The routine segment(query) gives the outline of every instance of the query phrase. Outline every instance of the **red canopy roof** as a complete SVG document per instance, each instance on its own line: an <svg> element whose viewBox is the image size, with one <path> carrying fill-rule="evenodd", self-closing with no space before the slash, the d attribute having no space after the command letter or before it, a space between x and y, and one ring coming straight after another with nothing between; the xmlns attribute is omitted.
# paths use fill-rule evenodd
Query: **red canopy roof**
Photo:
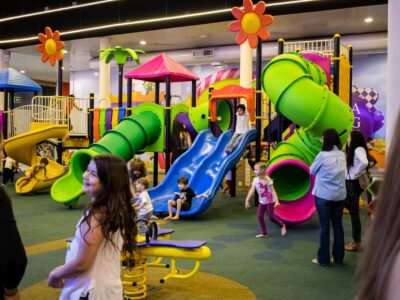
<svg viewBox="0 0 400 300"><path fill-rule="evenodd" d="M140 65L134 69L124 75L125 78L130 78L153 82L165 82L167 74L171 76L171 82L178 82L196 80L200 78L183 66L178 63L170 57L164 54L159 55L146 63Z"/></svg>

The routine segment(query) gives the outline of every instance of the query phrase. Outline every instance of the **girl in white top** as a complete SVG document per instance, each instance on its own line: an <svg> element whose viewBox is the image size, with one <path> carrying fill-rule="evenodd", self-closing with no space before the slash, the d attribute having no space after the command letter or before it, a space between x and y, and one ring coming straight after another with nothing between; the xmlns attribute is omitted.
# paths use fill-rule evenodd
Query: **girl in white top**
<svg viewBox="0 0 400 300"><path fill-rule="evenodd" d="M146 232L146 227L148 223L151 219L153 211L153 206L149 195L147 191L149 184L148 180L145 178L139 178L136 183L136 190L139 194L138 198L134 198L134 202L133 207L137 213L137 224L140 234L144 235Z"/></svg>
<svg viewBox="0 0 400 300"><path fill-rule="evenodd" d="M125 163L120 159L111 155L93 156L83 176L83 185L82 190L93 200L78 223L75 236L67 252L65 264L57 267L49 274L48 281L49 286L55 288L63 288L59 299L64 300L93 299L99 300L104 299L122 299L123 295L122 285L120 277L120 257L122 252L123 257L129 260L133 259L133 252L135 245L137 231L133 220L134 212L130 203L131 195L129 187L129 181Z"/></svg>
<svg viewBox="0 0 400 300"><path fill-rule="evenodd" d="M274 215L274 209L275 207L279 206L279 201L276 193L274 188L272 179L266 176L266 164L262 162L257 162L254 167L254 173L256 176L254 179L245 201L245 208L250 208L250 204L249 202L255 191L257 191L259 198L258 212L257 216L261 229L261 233L256 236L258 238L263 238L267 237L267 231L264 219L264 215L266 212L270 220L270 221L278 225L281 229L281 234L282 236L286 235L286 227L284 223Z"/></svg>
<svg viewBox="0 0 400 300"><path fill-rule="evenodd" d="M362 133L358 131L352 131L349 137L346 152L347 167L348 171L346 175L346 186L347 196L345 202L345 207L349 210L352 226L352 241L344 246L347 251L359 251L361 242L361 223L359 213L359 198L363 190L360 186L358 179L366 170L368 166L368 160L367 155L368 151L365 139Z"/></svg>

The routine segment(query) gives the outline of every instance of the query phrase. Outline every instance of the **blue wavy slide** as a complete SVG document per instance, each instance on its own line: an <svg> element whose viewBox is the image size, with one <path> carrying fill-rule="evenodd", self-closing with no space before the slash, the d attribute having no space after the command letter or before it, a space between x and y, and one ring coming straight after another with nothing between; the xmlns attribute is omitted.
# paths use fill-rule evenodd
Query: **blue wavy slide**
<svg viewBox="0 0 400 300"><path fill-rule="evenodd" d="M196 194L208 193L208 198L193 199L190 211L182 211L180 216L190 216L198 214L204 211L210 206L213 199L217 193L226 173L233 167L242 156L248 144L256 139L256 130L249 130L243 137L235 151L228 155L224 151L233 134L233 130L225 131L218 139L213 135L209 129L199 133L191 148L178 158L172 166L163 181L156 187L148 191L153 204L153 213L159 213L168 212L167 204L169 200L174 198L174 193L179 191L177 181L180 176L186 176L189 180L189 186L193 189Z"/></svg>

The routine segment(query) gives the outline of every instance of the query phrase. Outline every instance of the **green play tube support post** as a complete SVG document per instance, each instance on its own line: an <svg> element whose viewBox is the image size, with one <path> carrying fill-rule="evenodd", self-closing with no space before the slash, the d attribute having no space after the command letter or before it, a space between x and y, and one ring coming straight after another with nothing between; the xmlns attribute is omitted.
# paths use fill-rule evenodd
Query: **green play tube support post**
<svg viewBox="0 0 400 300"><path fill-rule="evenodd" d="M133 157L136 152L155 142L158 138L161 132L162 125L160 119L155 113L149 111L145 111L123 119L114 129L107 132L105 134L99 142L92 145L87 149L78 150L72 157L68 174L54 183L51 189L51 197L56 201L64 204L70 206L76 205L82 193L83 174L93 156L101 154L113 154L121 158L126 161Z"/></svg>
<svg viewBox="0 0 400 300"><path fill-rule="evenodd" d="M309 165L311 164L322 147L321 138L324 129L335 128L341 135L341 140L344 145L353 127L354 117L352 110L336 95L330 91L326 85L324 72L319 66L309 61L296 53L287 53L275 57L264 69L262 75L262 87L274 105L277 111L295 123L301 126L288 140L279 144L268 163L268 168L284 160L299 160ZM274 179L274 184L279 198L288 201L298 199L306 194L311 184L308 173L296 166L288 164L284 168L284 172L278 168L271 175Z"/></svg>

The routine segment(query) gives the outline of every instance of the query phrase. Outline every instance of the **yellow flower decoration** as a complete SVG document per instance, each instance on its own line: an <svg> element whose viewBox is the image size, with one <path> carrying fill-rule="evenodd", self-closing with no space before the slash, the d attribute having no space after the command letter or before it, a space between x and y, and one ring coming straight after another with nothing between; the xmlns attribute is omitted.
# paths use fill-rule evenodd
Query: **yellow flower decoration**
<svg viewBox="0 0 400 300"><path fill-rule="evenodd" d="M253 4L251 0L243 0L243 9L237 7L233 7L231 11L233 15L237 20L229 24L228 29L234 32L239 32L236 37L236 43L240 45L248 39L251 48L256 48L258 44L258 36L263 40L269 39L270 35L269 31L264 27L273 23L274 19L272 15L263 15L266 8L266 3L262 1L258 2L253 8Z"/></svg>
<svg viewBox="0 0 400 300"><path fill-rule="evenodd" d="M42 62L45 63L49 60L51 66L55 65L56 60L63 60L63 54L64 42L60 41L60 32L57 30L53 33L50 27L45 27L45 34L41 33L38 34L38 37L41 44L37 45L36 48L37 51L43 53L41 59Z"/></svg>

